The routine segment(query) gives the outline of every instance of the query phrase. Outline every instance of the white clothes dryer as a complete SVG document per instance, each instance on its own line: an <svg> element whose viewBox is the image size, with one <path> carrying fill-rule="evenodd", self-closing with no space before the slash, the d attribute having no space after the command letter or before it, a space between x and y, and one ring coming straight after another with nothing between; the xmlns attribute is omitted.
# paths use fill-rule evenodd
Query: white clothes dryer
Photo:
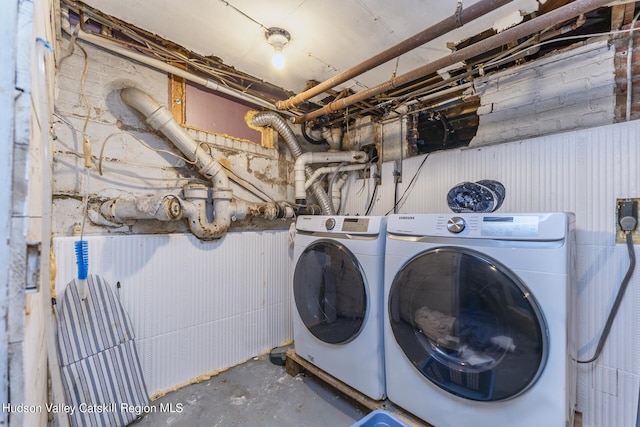
<svg viewBox="0 0 640 427"><path fill-rule="evenodd" d="M478 426L487 427L506 425L514 427L572 427L577 385L572 310L575 300L573 281L574 219L572 214L559 213L475 214L437 214L393 215L388 218L385 269L385 325L386 379L388 399L436 427Z"/></svg>
<svg viewBox="0 0 640 427"><path fill-rule="evenodd" d="M294 250L293 293L294 299L293 316L294 347L297 354L341 381L373 399L380 400L385 398L383 329L383 277L386 218L365 216L301 216L297 218Z"/></svg>

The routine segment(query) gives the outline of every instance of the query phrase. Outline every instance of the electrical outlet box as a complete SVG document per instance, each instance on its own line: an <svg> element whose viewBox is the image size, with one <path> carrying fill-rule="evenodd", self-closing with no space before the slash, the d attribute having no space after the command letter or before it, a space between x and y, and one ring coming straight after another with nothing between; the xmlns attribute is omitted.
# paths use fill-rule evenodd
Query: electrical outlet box
<svg viewBox="0 0 640 427"><path fill-rule="evenodd" d="M625 198L621 199L616 199L616 212L615 216L616 226L616 243L626 243L626 239L624 231L621 228L619 222L619 214L621 207L621 202L637 202L637 205L640 206L640 198ZM636 218L639 218L639 224L632 233L633 240L634 244L640 244L640 212L636 211Z"/></svg>

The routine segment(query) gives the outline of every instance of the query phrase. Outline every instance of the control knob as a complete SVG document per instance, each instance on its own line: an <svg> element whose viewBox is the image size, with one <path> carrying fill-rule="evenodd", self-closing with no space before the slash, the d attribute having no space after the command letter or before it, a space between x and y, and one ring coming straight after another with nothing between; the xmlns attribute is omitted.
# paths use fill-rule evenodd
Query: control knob
<svg viewBox="0 0 640 427"><path fill-rule="evenodd" d="M336 223L335 219L333 218L328 218L325 222L325 227L327 230L331 230L335 227Z"/></svg>
<svg viewBox="0 0 640 427"><path fill-rule="evenodd" d="M451 233L455 233L456 234L462 232L465 228L466 224L463 218L459 217L452 217L448 220L447 224L447 228Z"/></svg>

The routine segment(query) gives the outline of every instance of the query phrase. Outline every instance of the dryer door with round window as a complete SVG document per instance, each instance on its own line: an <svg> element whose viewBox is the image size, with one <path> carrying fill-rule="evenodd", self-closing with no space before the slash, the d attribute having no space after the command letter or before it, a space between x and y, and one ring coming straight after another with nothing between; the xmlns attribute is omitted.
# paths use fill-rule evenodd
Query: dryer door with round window
<svg viewBox="0 0 640 427"><path fill-rule="evenodd" d="M367 296L364 273L357 259L348 248L336 241L330 240L319 240L307 246L300 256L295 267L293 282L294 299L299 316L306 327L317 339L332 344L344 344L354 339L360 332L364 324L367 307Z"/></svg>
<svg viewBox="0 0 640 427"><path fill-rule="evenodd" d="M512 398L522 393L536 381L545 366L548 350L546 323L536 300L519 277L497 261L479 252L470 249L446 246L423 252L409 260L397 273L390 289L388 310L390 323L396 341L417 370L437 387L460 397L477 401L496 401Z"/></svg>

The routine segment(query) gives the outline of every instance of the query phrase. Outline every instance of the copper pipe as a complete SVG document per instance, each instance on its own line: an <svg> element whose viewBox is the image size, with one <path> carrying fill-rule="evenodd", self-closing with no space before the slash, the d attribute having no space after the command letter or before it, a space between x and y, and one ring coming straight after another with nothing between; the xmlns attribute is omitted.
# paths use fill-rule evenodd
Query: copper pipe
<svg viewBox="0 0 640 427"><path fill-rule="evenodd" d="M382 64L399 56L484 15L512 1L513 0L485 0L474 4L465 9L458 9L455 14L415 35L355 66L336 75L301 93L282 101L278 101L274 104L279 110L291 109L305 101L354 77L362 74Z"/></svg>
<svg viewBox="0 0 640 427"><path fill-rule="evenodd" d="M417 80L435 72L440 69L468 59L547 28L558 24L598 8L610 4L612 0L577 0L552 11L487 38L467 47L461 49L388 81L345 98L332 102L324 107L302 116L296 117L293 123L301 123L344 108L355 103Z"/></svg>

